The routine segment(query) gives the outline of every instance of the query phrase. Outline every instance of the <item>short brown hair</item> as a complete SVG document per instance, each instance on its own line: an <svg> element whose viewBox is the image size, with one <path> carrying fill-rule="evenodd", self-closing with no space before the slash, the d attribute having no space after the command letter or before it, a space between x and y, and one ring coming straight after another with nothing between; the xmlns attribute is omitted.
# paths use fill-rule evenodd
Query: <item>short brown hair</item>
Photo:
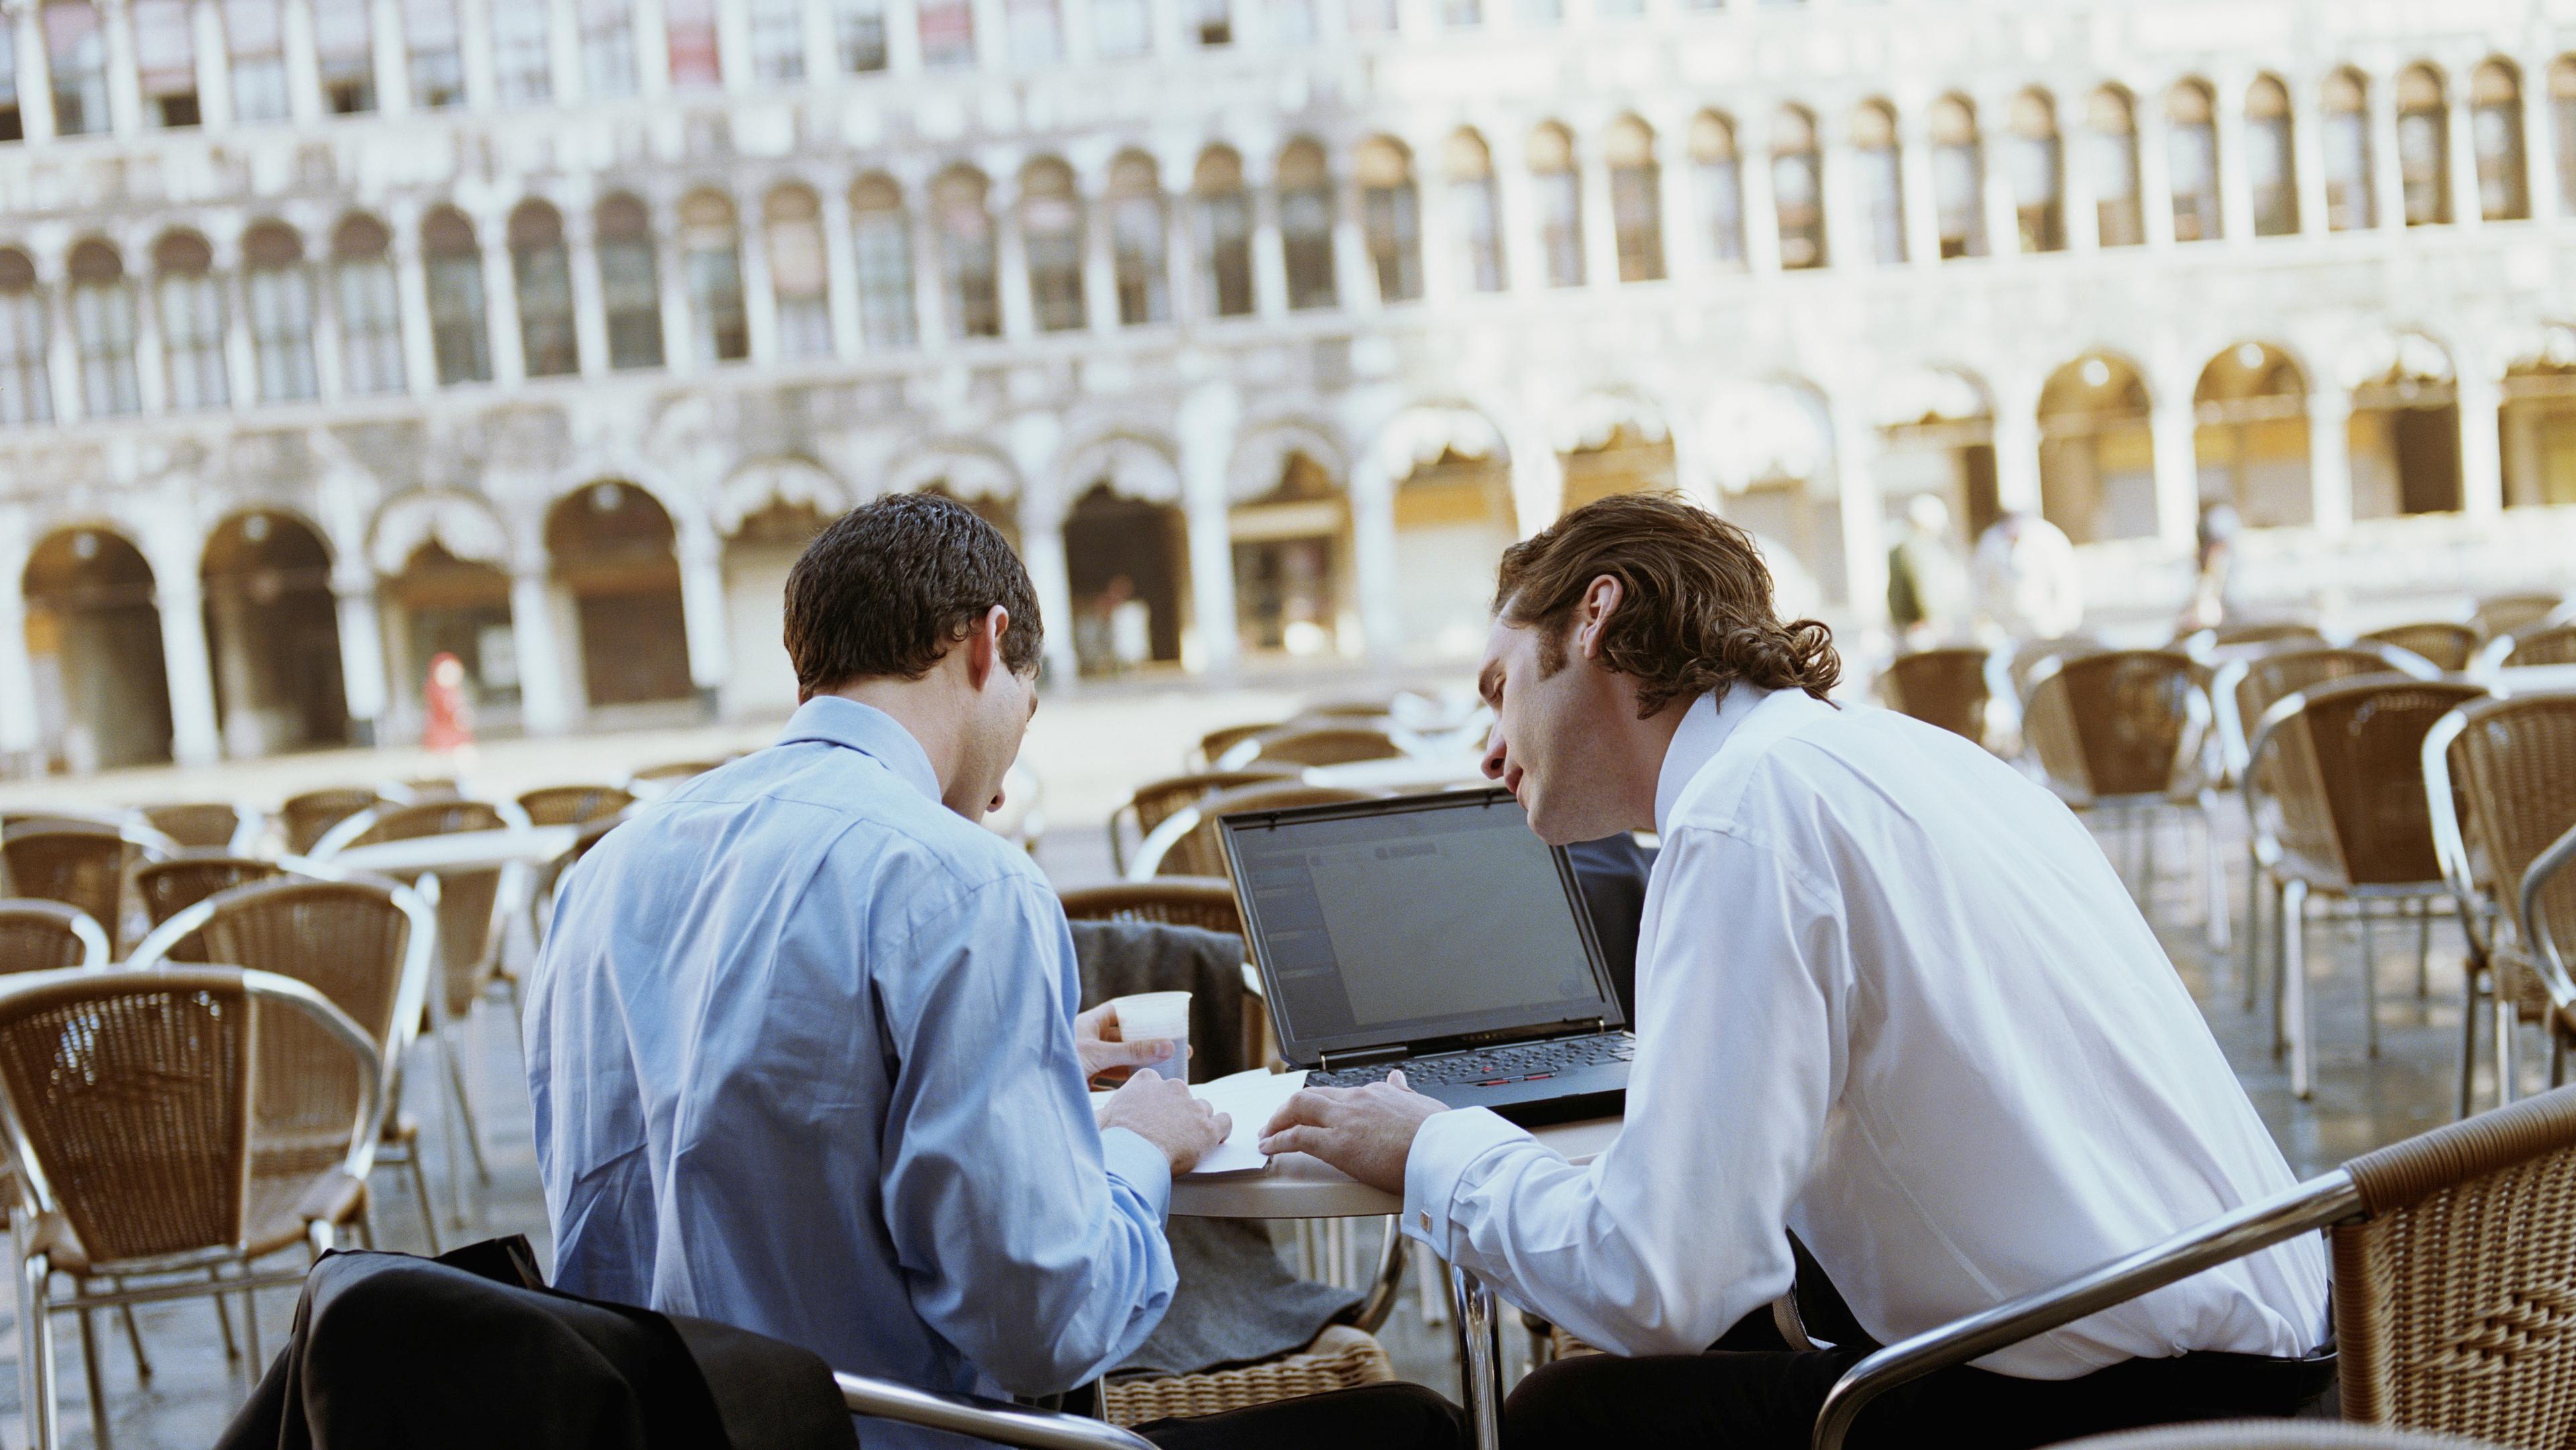
<svg viewBox="0 0 2576 1450"><path fill-rule="evenodd" d="M1607 575L1620 581L1624 594L1602 637L1601 657L1605 667L1638 680L1641 718L1741 679L1768 689L1799 688L1821 700L1839 679L1840 665L1828 627L1812 618L1783 624L1774 610L1772 577L1748 533L1672 492L1611 496L1581 507L1503 553L1494 610L1506 623L1542 632L1542 668L1551 675L1565 663L1564 640L1576 609L1593 580Z"/></svg>
<svg viewBox="0 0 2576 1450"><path fill-rule="evenodd" d="M1010 616L1001 643L1002 660L1015 673L1028 674L1038 666L1044 631L1027 571L1000 533L962 503L931 495L904 494L884 497L844 514L812 542L793 567L785 588L784 641L804 699L871 677L921 678L999 604Z"/></svg>

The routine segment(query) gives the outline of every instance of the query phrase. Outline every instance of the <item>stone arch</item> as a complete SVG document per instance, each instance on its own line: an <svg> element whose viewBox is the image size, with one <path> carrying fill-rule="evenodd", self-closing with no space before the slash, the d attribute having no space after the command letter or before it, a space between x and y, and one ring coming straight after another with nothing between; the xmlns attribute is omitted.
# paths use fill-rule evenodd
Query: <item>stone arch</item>
<svg viewBox="0 0 2576 1450"><path fill-rule="evenodd" d="M508 570L515 553L509 528L485 497L460 490L427 488L402 493L382 504L367 531L366 559L377 575L388 578L400 575L420 549L434 545L452 557Z"/></svg>
<svg viewBox="0 0 2576 1450"><path fill-rule="evenodd" d="M1066 451L1057 473L1060 485L1059 496L1070 500L1081 496L1093 486L1105 482L1120 496L1156 504L1178 505L1185 494L1174 451L1165 441L1137 431L1119 430L1098 435Z"/></svg>
<svg viewBox="0 0 2576 1450"><path fill-rule="evenodd" d="M2457 510L2463 503L2458 402L2459 352L2427 331L2409 328L2367 332L2350 340L2337 357L2336 379L2351 390L2349 445L2353 517L2360 519Z"/></svg>
<svg viewBox="0 0 2576 1450"><path fill-rule="evenodd" d="M1674 422L1661 403L1638 388L1617 386L1592 389L1577 396L1554 416L1550 445L1559 456L1561 475L1559 513L1614 494L1672 489L1679 485Z"/></svg>
<svg viewBox="0 0 2576 1450"><path fill-rule="evenodd" d="M1234 504L1265 496L1278 487L1289 457L1302 454L1339 483L1346 483L1350 469L1347 455L1330 426L1307 418L1291 416L1268 421L1245 430L1228 460L1227 497Z"/></svg>
<svg viewBox="0 0 2576 1450"><path fill-rule="evenodd" d="M566 673L583 683L585 701L592 708L686 699L693 695L687 611L683 602L678 554L679 522L656 495L636 480L595 474L589 483L558 496L546 511L544 539L552 571L551 591L573 619L572 637L580 656Z"/></svg>
<svg viewBox="0 0 2576 1450"><path fill-rule="evenodd" d="M378 579L378 610L384 626L386 676L393 686L388 704L395 738L414 738L421 724L418 686L438 654L454 654L464 668L481 721L490 726L515 721L521 705L523 648L512 609L512 572L524 555L508 523L484 496L458 489L422 488L399 494L381 506L367 529L363 547L366 565Z"/></svg>
<svg viewBox="0 0 2576 1450"><path fill-rule="evenodd" d="M40 752L75 772L168 761L172 753L172 717L154 569L132 537L111 523L67 523L40 537L16 586L25 598Z"/></svg>
<svg viewBox="0 0 2576 1450"><path fill-rule="evenodd" d="M209 533L201 557L203 605L219 727L227 756L245 758L350 742L350 717L342 663L330 544L322 528L293 510L262 504L230 514Z"/></svg>
<svg viewBox="0 0 2576 1450"><path fill-rule="evenodd" d="M2506 358L2500 424L2504 502L2507 507L2576 504L2576 424L2576 324L2553 320L2520 325L2499 339L2498 354Z"/></svg>
<svg viewBox="0 0 2576 1450"><path fill-rule="evenodd" d="M1951 361L1896 368L1878 376L1869 392L1869 422L1878 431L1882 448L1869 473L1888 525L1905 515L1919 496L1939 498L1949 517L1948 539L1963 554L2002 513L1995 442L1996 408L1993 390L1979 372Z"/></svg>
<svg viewBox="0 0 2576 1450"><path fill-rule="evenodd" d="M1494 570L1500 555L1521 533L1513 487L1512 451L1495 413L1463 401L1418 402L1389 418L1364 455L1370 482L1385 493L1358 501L1362 510L1388 509L1392 530L1387 542L1390 615L1374 627L1413 660L1460 659L1472 654L1483 638Z"/></svg>
<svg viewBox="0 0 2576 1450"><path fill-rule="evenodd" d="M1229 467L1227 524L1231 548L1239 645L1247 653L1304 657L1357 653L1362 641L1352 556L1352 512L1345 456L1328 427L1300 417L1282 417L1250 429L1237 445Z"/></svg>
<svg viewBox="0 0 2576 1450"><path fill-rule="evenodd" d="M932 439L903 450L885 471L884 493L916 492L943 482L951 495L967 499L986 497L1015 503L1023 494L1022 478L1007 456L994 447L972 439Z"/></svg>
<svg viewBox="0 0 2576 1450"><path fill-rule="evenodd" d="M718 485L712 503L712 521L719 535L730 537L741 531L746 521L771 508L807 509L829 521L854 506L850 492L835 475L809 459L787 456L752 461L737 468Z"/></svg>
<svg viewBox="0 0 2576 1450"><path fill-rule="evenodd" d="M2306 525L2314 518L2314 490L2307 415L2308 374L2286 347L2250 338L2218 351L2205 362L2194 385L2194 453L2201 504L2226 503L2251 527Z"/></svg>
<svg viewBox="0 0 2576 1450"><path fill-rule="evenodd" d="M1710 440L1707 467L1718 488L1718 512L1753 535L1771 569L1782 608L1842 599L1848 592L1846 560L1841 541L1839 484L1830 421L1823 392L1812 382L1792 374L1733 379L1713 387L1699 414L1701 435Z"/></svg>
<svg viewBox="0 0 2576 1450"><path fill-rule="evenodd" d="M2078 544L2106 539L2154 536L2158 530L2150 392L2145 371L2133 359L2096 347L2055 368L2042 389L2038 404L2042 511Z"/></svg>

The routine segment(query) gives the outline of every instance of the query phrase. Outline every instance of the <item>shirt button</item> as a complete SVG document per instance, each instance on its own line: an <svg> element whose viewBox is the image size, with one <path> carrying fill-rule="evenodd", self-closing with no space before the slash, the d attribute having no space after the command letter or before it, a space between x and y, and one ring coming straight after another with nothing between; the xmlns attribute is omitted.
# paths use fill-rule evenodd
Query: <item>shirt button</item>
<svg viewBox="0 0 2576 1450"><path fill-rule="evenodd" d="M1423 1231L1428 1232L1432 1230L1433 1224L1431 1217L1426 1210L1417 1210L1417 1221L1419 1226Z"/></svg>

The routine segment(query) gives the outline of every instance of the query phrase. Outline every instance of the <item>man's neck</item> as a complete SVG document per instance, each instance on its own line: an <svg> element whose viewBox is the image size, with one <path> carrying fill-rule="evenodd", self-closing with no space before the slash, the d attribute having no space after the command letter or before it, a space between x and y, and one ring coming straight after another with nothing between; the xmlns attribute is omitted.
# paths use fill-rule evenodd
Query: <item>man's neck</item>
<svg viewBox="0 0 2576 1450"><path fill-rule="evenodd" d="M874 708L890 716L914 738L929 761L944 798L955 779L964 754L958 704L951 696L954 686L937 667L921 678L878 677L856 681L838 690L820 692Z"/></svg>

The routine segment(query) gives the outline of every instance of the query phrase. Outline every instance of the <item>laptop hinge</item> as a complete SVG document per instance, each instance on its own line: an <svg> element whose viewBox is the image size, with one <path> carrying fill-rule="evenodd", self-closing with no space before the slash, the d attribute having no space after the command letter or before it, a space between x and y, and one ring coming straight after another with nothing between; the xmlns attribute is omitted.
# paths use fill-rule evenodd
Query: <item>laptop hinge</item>
<svg viewBox="0 0 2576 1450"><path fill-rule="evenodd" d="M1412 1054L1406 1045L1398 1044L1341 1053L1324 1053L1319 1056L1320 1069L1327 1072L1354 1067L1368 1066L1404 1060Z"/></svg>

